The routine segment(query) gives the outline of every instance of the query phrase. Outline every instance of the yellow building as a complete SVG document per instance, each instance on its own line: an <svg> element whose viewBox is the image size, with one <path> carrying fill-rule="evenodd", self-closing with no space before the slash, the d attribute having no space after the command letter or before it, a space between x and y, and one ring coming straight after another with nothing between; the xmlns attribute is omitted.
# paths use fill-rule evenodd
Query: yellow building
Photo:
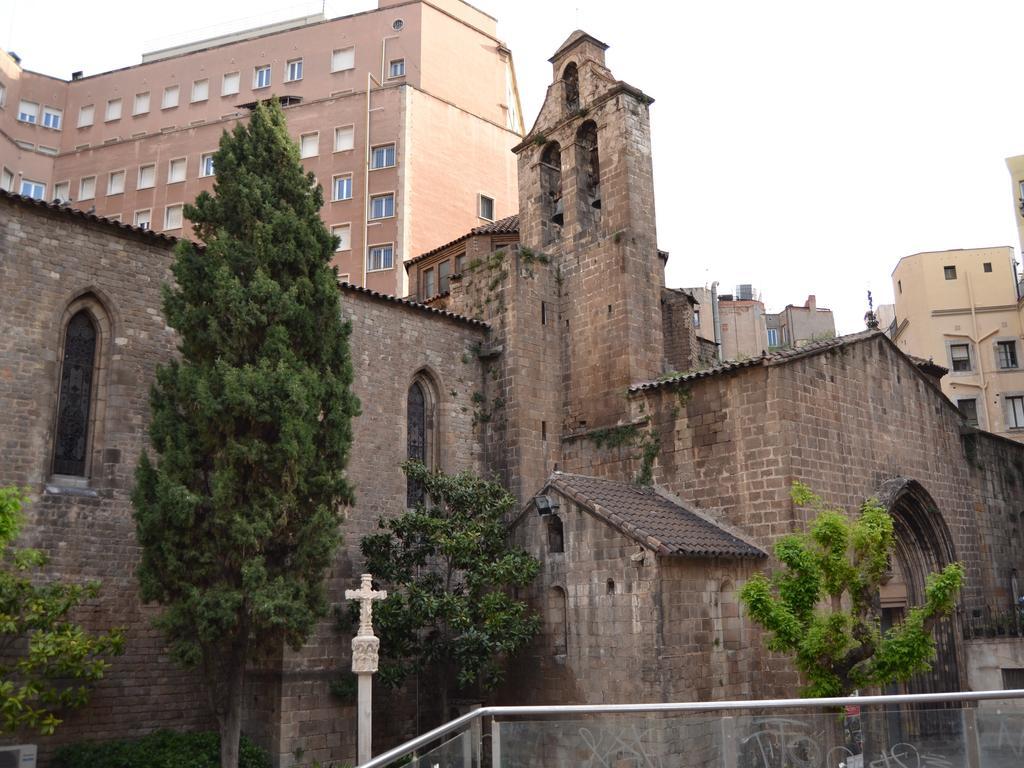
<svg viewBox="0 0 1024 768"><path fill-rule="evenodd" d="M892 275L895 304L895 321L890 332L894 341L908 354L929 359L949 369L941 384L944 393L980 428L1024 442L1024 370L1021 366L1022 310L1024 303L1019 298L1012 246L919 253L901 258Z"/></svg>

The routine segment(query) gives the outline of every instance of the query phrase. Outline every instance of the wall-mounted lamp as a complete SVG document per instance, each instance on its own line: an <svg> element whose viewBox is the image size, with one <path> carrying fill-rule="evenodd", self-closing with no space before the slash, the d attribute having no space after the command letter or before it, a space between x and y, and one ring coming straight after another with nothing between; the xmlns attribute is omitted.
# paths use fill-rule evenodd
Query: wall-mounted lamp
<svg viewBox="0 0 1024 768"><path fill-rule="evenodd" d="M540 516L548 516L556 513L559 507L558 501L556 497L545 495L539 495L534 498L535 505Z"/></svg>

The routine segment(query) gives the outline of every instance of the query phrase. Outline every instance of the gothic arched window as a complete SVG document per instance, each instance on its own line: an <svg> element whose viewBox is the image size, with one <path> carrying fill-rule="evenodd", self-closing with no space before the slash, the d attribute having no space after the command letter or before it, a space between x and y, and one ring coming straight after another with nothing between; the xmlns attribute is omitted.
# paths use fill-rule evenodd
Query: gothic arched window
<svg viewBox="0 0 1024 768"><path fill-rule="evenodd" d="M407 458L421 462L428 468L436 467L435 453L437 442L434 434L436 422L436 402L435 389L423 374L414 380L407 393ZM407 507L413 507L424 501L424 489L420 483L408 479L407 484Z"/></svg>
<svg viewBox="0 0 1024 768"><path fill-rule="evenodd" d="M563 72L564 91L567 110L570 112L574 112L578 111L580 106L579 93L578 68L575 63L570 62Z"/></svg>
<svg viewBox="0 0 1024 768"><path fill-rule="evenodd" d="M94 373L96 360L97 332L95 324L87 311L83 310L73 316L68 325L65 335L58 404L53 469L54 474L78 476L84 476L86 472Z"/></svg>

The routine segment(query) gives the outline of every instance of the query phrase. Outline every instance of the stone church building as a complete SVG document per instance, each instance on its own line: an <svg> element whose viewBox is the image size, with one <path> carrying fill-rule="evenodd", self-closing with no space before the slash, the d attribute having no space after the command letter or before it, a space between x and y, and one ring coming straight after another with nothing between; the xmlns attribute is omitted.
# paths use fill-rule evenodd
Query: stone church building
<svg viewBox="0 0 1024 768"><path fill-rule="evenodd" d="M1024 643L1014 632L1017 572L1024 569L1024 446L970 427L937 386L945 370L906 356L876 329L737 362L709 365L692 327L693 298L664 286L665 253L657 245L649 120L650 97L606 69L604 43L575 31L551 58L554 76L536 123L518 147L519 216L473 232L418 259L410 267L410 286L421 286L431 268L447 290L423 303L341 284L342 311L351 322L356 391L362 403L349 469L358 497L345 522L346 544L329 579L336 603L360 573L359 540L410 500L400 461L413 455L440 469L496 474L521 501L512 536L543 563L527 597L544 618L543 633L516 666L499 698L509 704L755 698L793 694L799 680L784 658L765 652L761 636L738 609L737 590L753 571L770 567L772 542L804 527L809 514L789 501L791 482L801 479L829 501L854 510L866 496L879 496L894 515L899 540L892 578L881 596L886 622L898 621L906 607L920 600L926 573L953 561L963 561L968 574L958 614L941 628L936 669L910 684L912 691L1001 687L1006 670L1024 670ZM57 575L103 580L102 596L83 617L88 625L127 627L127 647L84 710L70 715L55 737L39 741L45 754L58 743L134 735L158 728L211 728L199 681L170 662L151 623L157 609L139 603L134 572L138 554L129 500L135 466L146 443L148 393L156 366L174 354L175 335L161 317L159 285L168 280L174 239L73 210L0 192L0 485L19 484L32 492L24 543L45 548ZM326 619L306 648L250 671L245 730L270 750L279 766L354 759L354 707L331 696L328 684L349 666L348 640ZM378 747L390 746L417 730L416 719L394 716Z"/></svg>

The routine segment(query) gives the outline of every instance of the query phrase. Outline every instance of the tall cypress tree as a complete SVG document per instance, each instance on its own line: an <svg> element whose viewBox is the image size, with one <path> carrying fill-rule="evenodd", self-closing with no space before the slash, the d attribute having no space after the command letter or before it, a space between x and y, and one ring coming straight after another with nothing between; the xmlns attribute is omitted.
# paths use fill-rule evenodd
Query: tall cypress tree
<svg viewBox="0 0 1024 768"><path fill-rule="evenodd" d="M201 669L220 728L222 768L237 767L245 663L288 645L298 650L327 611L324 577L340 542L340 506L353 500L345 469L351 441L350 419L358 413L348 349L349 328L340 317L336 272L329 266L336 242L317 215L324 199L313 175L304 173L278 104L259 104L248 123L223 134L215 159L215 194L202 193L185 211L205 249L185 241L179 242L172 270L177 284L164 288L163 307L167 323L178 333L180 358L159 368L151 395L151 439L158 461L141 456L133 499L138 537L144 553L138 571L143 598L165 607L158 621L176 660Z"/></svg>

